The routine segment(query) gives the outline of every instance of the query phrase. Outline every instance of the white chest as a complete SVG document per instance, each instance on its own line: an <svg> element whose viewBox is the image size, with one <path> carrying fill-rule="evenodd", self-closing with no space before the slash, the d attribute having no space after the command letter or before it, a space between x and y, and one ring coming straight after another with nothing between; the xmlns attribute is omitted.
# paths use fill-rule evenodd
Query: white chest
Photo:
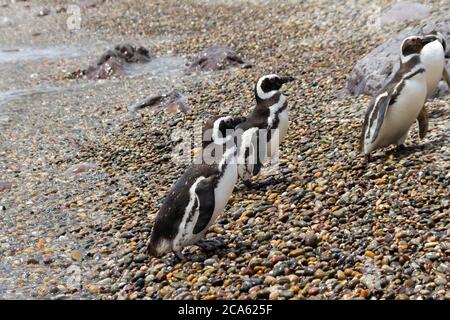
<svg viewBox="0 0 450 320"><path fill-rule="evenodd" d="M439 82L442 78L442 76L445 64L445 57L444 50L441 43L437 40L428 44L422 49L421 54L421 60L426 70L427 91L427 95L430 96L435 90Z"/></svg>
<svg viewBox="0 0 450 320"><path fill-rule="evenodd" d="M424 74L420 74L410 80L406 80L403 88L395 103L389 107L378 138L377 140L381 141L381 145L385 146L396 142L400 138L407 133L412 125L416 120L422 108L425 101L427 90L425 76Z"/></svg>

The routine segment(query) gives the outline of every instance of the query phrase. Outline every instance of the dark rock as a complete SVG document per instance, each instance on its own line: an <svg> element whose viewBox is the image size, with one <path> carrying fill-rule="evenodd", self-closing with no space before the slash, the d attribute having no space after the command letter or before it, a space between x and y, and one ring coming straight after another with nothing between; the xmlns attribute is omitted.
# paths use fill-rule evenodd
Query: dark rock
<svg viewBox="0 0 450 320"><path fill-rule="evenodd" d="M248 68L251 67L251 63L243 60L236 52L236 51L230 48L216 45L208 48L199 54L191 64L189 68L190 71L194 71L198 70L203 71L209 71L222 70L228 67L233 66L240 66L244 68Z"/></svg>
<svg viewBox="0 0 450 320"><path fill-rule="evenodd" d="M160 109L164 109L168 112L175 112L180 111L184 113L190 112L191 108L187 101L187 97L175 90L167 94L152 96L145 99L128 107L129 112L133 112L149 107Z"/></svg>
<svg viewBox="0 0 450 320"><path fill-rule="evenodd" d="M117 45L112 49L107 50L94 64L91 64L85 72L88 79L106 79L112 77L119 77L124 75L126 65L133 63L145 63L150 61L153 57L145 47L129 44L123 44L121 45Z"/></svg>
<svg viewBox="0 0 450 320"><path fill-rule="evenodd" d="M307 232L305 238L305 245L308 246L312 247L316 247L318 243L318 238L316 234L311 232Z"/></svg>
<svg viewBox="0 0 450 320"><path fill-rule="evenodd" d="M136 281L135 286L136 288L140 288L144 287L145 283L145 280L142 278L140 278Z"/></svg>
<svg viewBox="0 0 450 320"><path fill-rule="evenodd" d="M50 10L50 9L43 7L45 8L40 9L37 15L37 16L41 17L49 15L51 11Z"/></svg>
<svg viewBox="0 0 450 320"><path fill-rule="evenodd" d="M347 85L347 92L351 95L358 95L362 94L372 96L377 94L398 69L399 65L399 57L400 45L403 39L408 36L428 34L434 30L438 31L445 36L450 34L450 17L445 16L409 30L405 30L389 40L374 49L362 59L357 62L350 75ZM440 98L445 95L450 91L441 88L436 92ZM450 69L450 61L447 61L446 69ZM447 55L449 52L449 48L447 48Z"/></svg>

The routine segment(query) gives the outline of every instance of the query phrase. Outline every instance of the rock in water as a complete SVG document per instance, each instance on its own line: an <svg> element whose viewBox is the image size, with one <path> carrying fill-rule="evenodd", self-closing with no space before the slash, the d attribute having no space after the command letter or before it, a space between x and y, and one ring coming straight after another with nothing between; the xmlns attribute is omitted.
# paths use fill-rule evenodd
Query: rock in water
<svg viewBox="0 0 450 320"><path fill-rule="evenodd" d="M399 66L399 48L403 39L412 35L422 35L427 34L434 30L439 32L448 37L450 33L450 17L444 16L427 23L409 30L405 30L389 40L374 49L362 59L357 62L350 75L347 85L347 93L351 95L358 95L362 94L371 96L376 95L383 86L392 76L397 70ZM447 94L448 90L439 89L434 95L441 97ZM447 61L446 69L450 71L450 62ZM447 47L447 55L450 49ZM450 40L447 37L447 44Z"/></svg>
<svg viewBox="0 0 450 320"><path fill-rule="evenodd" d="M221 46L213 46L208 48L199 54L189 67L189 71L194 71L198 70L203 71L210 71L221 70L231 66L240 66L244 68L248 68L251 67L251 63L245 61L238 55L236 51L230 48Z"/></svg>
<svg viewBox="0 0 450 320"><path fill-rule="evenodd" d="M106 78L123 76L126 64L137 63L145 63L150 61L153 57L145 47L128 44L116 45L113 49L107 50L94 64L90 65L86 71L87 78L90 79L107 79Z"/></svg>
<svg viewBox="0 0 450 320"><path fill-rule="evenodd" d="M188 103L187 97L175 90L165 95L157 95L149 97L135 104L128 107L129 112L135 112L144 108L151 107L160 109L164 109L168 112L172 112L172 113L180 111L184 113L187 113L191 111L191 108Z"/></svg>
<svg viewBox="0 0 450 320"><path fill-rule="evenodd" d="M406 2L399 2L393 5L392 8L385 12L380 18L380 22L381 26L386 25L398 23L405 21L418 20L424 19L430 16L430 12L428 8L420 3L410 2L404 1Z"/></svg>

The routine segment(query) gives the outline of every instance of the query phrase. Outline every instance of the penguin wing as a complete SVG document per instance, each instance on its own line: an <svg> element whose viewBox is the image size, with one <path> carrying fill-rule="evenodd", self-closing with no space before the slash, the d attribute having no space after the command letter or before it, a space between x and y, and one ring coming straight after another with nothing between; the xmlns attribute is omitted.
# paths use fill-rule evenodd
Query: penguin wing
<svg viewBox="0 0 450 320"><path fill-rule="evenodd" d="M205 229L209 223L213 214L215 206L215 188L216 176L211 176L199 182L197 186L195 191L199 200L199 214L193 230L193 234L197 234Z"/></svg>
<svg viewBox="0 0 450 320"><path fill-rule="evenodd" d="M163 201L163 203L156 217L154 225L154 230L158 234L164 234L166 238L172 239L177 235L179 226L186 212L186 206L189 202L191 197L190 192L191 187L199 177L205 176L208 177L214 174L218 170L213 166L201 164L202 165L194 165L190 166L171 188Z"/></svg>
<svg viewBox="0 0 450 320"><path fill-rule="evenodd" d="M419 114L417 118L418 123L419 127L419 136L422 140L424 138L428 130L429 119L428 112L428 111L425 105L424 105Z"/></svg>
<svg viewBox="0 0 450 320"><path fill-rule="evenodd" d="M360 144L360 149L363 150L363 146L366 139L370 139L371 144L376 140L378 136L386 114L389 106L394 100L392 99L393 95L386 91L376 97L370 105L366 114L361 135Z"/></svg>

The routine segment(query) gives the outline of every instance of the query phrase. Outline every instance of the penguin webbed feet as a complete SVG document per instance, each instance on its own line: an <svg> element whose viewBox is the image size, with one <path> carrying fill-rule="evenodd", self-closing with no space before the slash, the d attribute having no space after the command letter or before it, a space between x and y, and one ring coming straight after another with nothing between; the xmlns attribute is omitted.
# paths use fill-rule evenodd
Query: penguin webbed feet
<svg viewBox="0 0 450 320"><path fill-rule="evenodd" d="M186 258L184 255L183 255L181 250L179 251L173 251L173 254L169 256L168 263L173 266L174 265L187 259Z"/></svg>
<svg viewBox="0 0 450 320"><path fill-rule="evenodd" d="M364 157L364 162L367 166L372 160L372 157L370 153L369 154L365 154Z"/></svg>
<svg viewBox="0 0 450 320"><path fill-rule="evenodd" d="M227 246L223 238L214 238L212 239L203 239L198 241L195 245L201 248L202 250L207 251L213 251L219 249L224 248Z"/></svg>
<svg viewBox="0 0 450 320"><path fill-rule="evenodd" d="M398 146L397 144L396 151L397 152L401 152L399 153L406 151L407 149L405 145L403 144L399 144Z"/></svg>

